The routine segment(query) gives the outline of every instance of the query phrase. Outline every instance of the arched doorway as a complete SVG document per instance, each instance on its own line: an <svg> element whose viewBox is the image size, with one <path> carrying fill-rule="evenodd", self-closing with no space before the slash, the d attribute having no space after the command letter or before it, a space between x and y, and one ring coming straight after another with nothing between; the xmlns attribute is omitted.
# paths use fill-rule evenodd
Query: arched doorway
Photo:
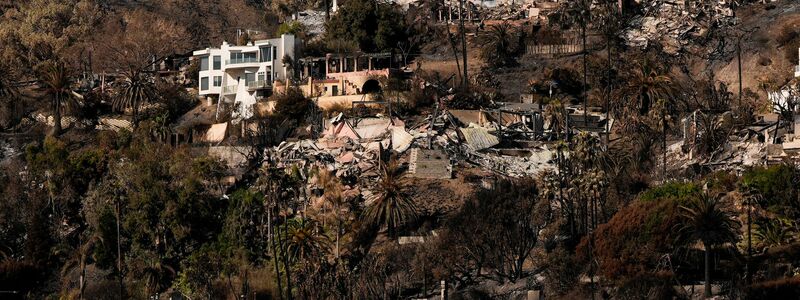
<svg viewBox="0 0 800 300"><path fill-rule="evenodd" d="M372 79L370 79L365 82L362 87L361 92L364 94L381 93L382 89L378 80Z"/></svg>

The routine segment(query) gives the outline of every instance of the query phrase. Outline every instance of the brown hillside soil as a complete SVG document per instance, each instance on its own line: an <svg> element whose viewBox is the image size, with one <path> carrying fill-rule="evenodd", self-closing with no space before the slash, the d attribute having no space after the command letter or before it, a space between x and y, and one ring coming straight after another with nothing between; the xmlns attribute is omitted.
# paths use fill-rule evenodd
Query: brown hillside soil
<svg viewBox="0 0 800 300"><path fill-rule="evenodd" d="M748 6L739 10L738 15L741 19L741 28L752 33L745 35L742 40L742 53L743 87L758 93L762 99L766 97L761 83L767 83L775 90L793 78L794 68L797 64L797 49L800 45L800 32L794 39L787 42L779 42L782 32L789 28L800 31L800 1L782 0L772 3L774 8L769 9L767 5L757 4ZM544 80L544 70L548 68L563 67L582 71L580 54L558 58L544 58L525 56L519 58L519 66L495 70L493 74L501 84L500 92L505 95L507 100L512 101L519 99L519 93L528 93L528 82L532 79ZM703 79L711 72L717 80L727 83L733 93L738 93L738 68L735 49L735 37L730 36L725 49L725 55L713 63L702 57L695 57L688 59L688 69L695 79ZM418 59L422 64L422 69L428 71L437 71L446 77L456 72L456 66L449 48L438 47L435 55L424 56ZM474 76L484 65L479 55L481 44L470 38L468 49L470 56L469 67L470 77ZM602 58L606 56L603 45L589 45L595 49L591 54ZM673 68L673 78L680 81L687 79L678 68ZM614 63L618 65L630 63L629 59L624 56Z"/></svg>
<svg viewBox="0 0 800 300"><path fill-rule="evenodd" d="M766 11L764 5L754 5L746 9L741 10L742 26L746 30L756 30L751 34L745 36L742 41L742 72L743 88L749 88L765 97L759 87L759 83L766 81L771 82L776 88L784 84L793 77L794 67L797 63L798 48L796 42L800 37L795 38L795 43L789 43L785 45L779 45L778 39L784 29L788 27L800 31L800 2L789 0L785 0L772 3L777 7ZM719 80L728 83L734 93L738 93L738 67L735 52L730 60L713 66ZM791 53L791 61L787 56L787 51Z"/></svg>

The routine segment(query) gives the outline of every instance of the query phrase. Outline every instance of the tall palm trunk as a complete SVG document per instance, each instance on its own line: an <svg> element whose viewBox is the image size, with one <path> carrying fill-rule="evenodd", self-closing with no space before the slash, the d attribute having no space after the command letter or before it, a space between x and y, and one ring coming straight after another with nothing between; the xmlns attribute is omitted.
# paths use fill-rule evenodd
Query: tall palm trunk
<svg viewBox="0 0 800 300"><path fill-rule="evenodd" d="M337 226L335 246L335 255L338 262L340 255L340 253L339 247L341 228L341 219L339 215L340 211L338 205L338 203L335 203L335 207L336 211L335 215L337 216Z"/></svg>
<svg viewBox="0 0 800 300"><path fill-rule="evenodd" d="M283 293L282 282L279 268L279 264L277 256L277 250L278 248L276 239L271 239L272 250L273 262L275 270L276 280L277 285L279 293L279 299L283 300ZM278 239L280 238L279 236Z"/></svg>
<svg viewBox="0 0 800 300"><path fill-rule="evenodd" d="M610 129L609 125L610 115L610 100L612 93L613 89L611 81L612 65L612 61L611 54L612 56L611 45L611 37L607 35L607 58L608 62L607 69L607 92L605 101L606 119L606 150L608 150L610 142Z"/></svg>
<svg viewBox="0 0 800 300"><path fill-rule="evenodd" d="M667 177L666 163L667 155L666 131L666 112L662 113L662 140L663 158L662 163L663 161L662 168L663 180L666 181Z"/></svg>
<svg viewBox="0 0 800 300"><path fill-rule="evenodd" d="M83 300L84 298L84 293L86 285L86 254L82 252L81 256L80 265L79 290L79 299Z"/></svg>
<svg viewBox="0 0 800 300"><path fill-rule="evenodd" d="M583 111L584 109L583 115L584 129L588 130L587 108L588 100L587 86L588 76L587 53L587 39L586 34L587 26L584 24L581 28L582 45L583 71Z"/></svg>
<svg viewBox="0 0 800 300"><path fill-rule="evenodd" d="M60 109L61 103L61 98L59 94L56 94L55 97L54 101L52 104L53 115L54 125L52 132L53 137L54 136L58 136L62 131L61 120L61 113Z"/></svg>
<svg viewBox="0 0 800 300"><path fill-rule="evenodd" d="M282 243L281 241L281 246L284 253L283 257L283 261L286 275L287 299L292 300L293 298L292 292L291 273L291 269L290 271L291 265L289 260L288 251L288 241L281 237ZM283 225L284 231L283 236L288 238L288 214L285 214L284 217L284 227Z"/></svg>
<svg viewBox="0 0 800 300"><path fill-rule="evenodd" d="M461 38L462 46L463 70L463 89L467 91L469 87L468 70L467 56L466 39L466 33L463 20L463 6L464 0L459 0L459 23Z"/></svg>
<svg viewBox="0 0 800 300"><path fill-rule="evenodd" d="M711 286L710 281L710 253L711 249L710 249L708 244L704 243L705 250L704 257L705 275L704 273L705 278L704 287L704 294L706 298L708 298L712 296Z"/></svg>
<svg viewBox="0 0 800 300"><path fill-rule="evenodd" d="M116 220L116 235L117 257L117 268L118 286L119 296L121 299L124 298L124 289L122 271L121 247L120 224L120 215L121 211L120 210L119 199L117 198L115 202Z"/></svg>

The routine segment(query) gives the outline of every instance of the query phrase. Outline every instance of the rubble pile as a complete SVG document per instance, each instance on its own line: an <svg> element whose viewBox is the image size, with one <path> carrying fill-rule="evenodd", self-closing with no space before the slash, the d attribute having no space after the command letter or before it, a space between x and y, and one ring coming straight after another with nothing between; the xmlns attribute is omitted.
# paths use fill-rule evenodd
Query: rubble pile
<svg viewBox="0 0 800 300"><path fill-rule="evenodd" d="M325 12L321 10L305 10L297 14L297 21L304 25L310 35L315 36L320 35L324 33Z"/></svg>
<svg viewBox="0 0 800 300"><path fill-rule="evenodd" d="M545 170L554 168L554 165L551 163L554 157L553 152L545 147L542 149L535 149L527 154L518 156L514 155L504 155L500 153L491 153L485 154L474 152L470 152L470 160L498 173L505 174L512 177L534 176Z"/></svg>
<svg viewBox="0 0 800 300"><path fill-rule="evenodd" d="M678 1L653 0L643 4L644 12L640 18L633 21L633 27L625 35L628 44L633 47L646 48L649 43L660 43L666 53L675 54L690 47L700 48L704 44L703 40L708 36L709 30L732 21L733 12L730 8L729 1Z"/></svg>
<svg viewBox="0 0 800 300"><path fill-rule="evenodd" d="M279 167L289 167L299 164L305 167L317 167L330 170L340 177L348 177L359 180L377 178L380 174L377 164L386 159L387 153L392 152L409 164L408 172L411 177L448 179L452 177L454 165L464 162L510 177L534 176L544 169L551 167L552 153L545 145L520 149L494 149L500 144L505 136L513 136L515 130L529 130L520 118L504 118L503 132L493 114L480 110L443 110L412 128L407 128L405 122L399 119L380 116L361 118L344 118L342 114L327 121L320 138L285 142L269 150L267 163L274 163Z"/></svg>

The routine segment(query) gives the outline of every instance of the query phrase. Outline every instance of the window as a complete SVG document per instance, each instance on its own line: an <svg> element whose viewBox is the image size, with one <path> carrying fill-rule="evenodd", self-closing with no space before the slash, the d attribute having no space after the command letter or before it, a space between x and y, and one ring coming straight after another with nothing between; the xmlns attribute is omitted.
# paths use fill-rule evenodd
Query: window
<svg viewBox="0 0 800 300"><path fill-rule="evenodd" d="M221 56L213 56L213 70L220 70L221 68Z"/></svg>
<svg viewBox="0 0 800 300"><path fill-rule="evenodd" d="M209 68L209 59L206 55L206 57L201 57L200 60L200 71L207 71Z"/></svg>
<svg viewBox="0 0 800 300"><path fill-rule="evenodd" d="M272 47L273 51L273 53L272 57L277 59L278 55L277 54L277 47Z"/></svg>
<svg viewBox="0 0 800 300"><path fill-rule="evenodd" d="M258 72L257 77L258 79L257 80L261 82L263 82L265 79L265 72Z"/></svg>
<svg viewBox="0 0 800 300"><path fill-rule="evenodd" d="M266 62L271 61L271 51L270 47L261 47L260 50L261 57L260 58L260 62Z"/></svg>
<svg viewBox="0 0 800 300"><path fill-rule="evenodd" d="M338 87L337 85L333 85L332 88L332 96L338 96Z"/></svg>
<svg viewBox="0 0 800 300"><path fill-rule="evenodd" d="M213 85L214 87L218 87L222 86L222 76L214 76L213 79Z"/></svg>
<svg viewBox="0 0 800 300"><path fill-rule="evenodd" d="M250 83L255 81L255 73L245 73L245 83L248 87L250 84Z"/></svg>
<svg viewBox="0 0 800 300"><path fill-rule="evenodd" d="M230 63L240 63L257 62L256 55L257 57L257 52L244 52L246 53L238 52L233 52L231 53L230 54Z"/></svg>
<svg viewBox="0 0 800 300"><path fill-rule="evenodd" d="M201 91L204 91L209 89L209 81L208 77L202 77L200 87Z"/></svg>

